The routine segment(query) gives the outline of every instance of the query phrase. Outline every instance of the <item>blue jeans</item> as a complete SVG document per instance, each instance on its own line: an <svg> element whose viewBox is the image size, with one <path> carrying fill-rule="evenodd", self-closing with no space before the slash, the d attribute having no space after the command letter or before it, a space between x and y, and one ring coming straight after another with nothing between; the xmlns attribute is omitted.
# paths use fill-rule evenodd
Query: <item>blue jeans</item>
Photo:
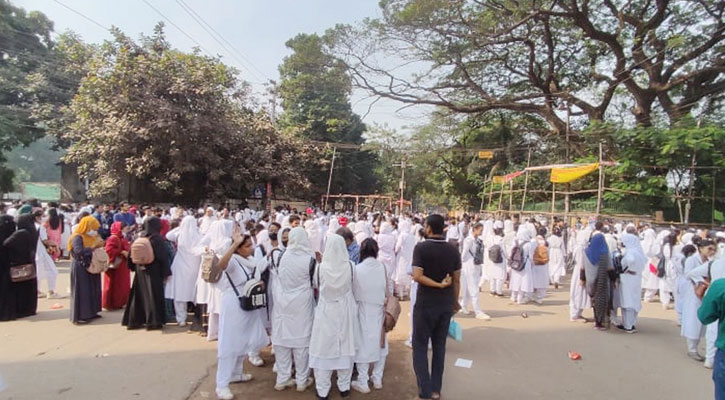
<svg viewBox="0 0 725 400"><path fill-rule="evenodd" d="M725 400L725 351L718 349L715 356L713 370L713 377L715 392L715 400Z"/></svg>

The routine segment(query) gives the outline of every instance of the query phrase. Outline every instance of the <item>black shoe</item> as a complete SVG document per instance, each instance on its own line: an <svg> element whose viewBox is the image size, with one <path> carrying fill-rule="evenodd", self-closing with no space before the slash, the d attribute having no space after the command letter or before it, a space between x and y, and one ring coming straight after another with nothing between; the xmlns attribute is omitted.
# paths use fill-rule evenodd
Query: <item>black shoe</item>
<svg viewBox="0 0 725 400"><path fill-rule="evenodd" d="M348 391L341 391L340 393L341 397L345 398L350 396L350 390L346 390Z"/></svg>
<svg viewBox="0 0 725 400"><path fill-rule="evenodd" d="M323 397L318 395L318 397L317 395L318 400L328 400L329 398L329 396L327 396Z"/></svg>
<svg viewBox="0 0 725 400"><path fill-rule="evenodd" d="M616 328L623 331L627 331L627 330L624 326L620 324L621 325L616 325Z"/></svg>

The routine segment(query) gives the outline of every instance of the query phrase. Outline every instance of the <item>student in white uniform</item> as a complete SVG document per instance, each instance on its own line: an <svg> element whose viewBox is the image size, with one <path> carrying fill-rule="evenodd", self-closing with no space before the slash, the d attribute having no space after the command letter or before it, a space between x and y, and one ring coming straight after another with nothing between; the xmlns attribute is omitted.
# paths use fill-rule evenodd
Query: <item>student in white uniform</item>
<svg viewBox="0 0 725 400"><path fill-rule="evenodd" d="M395 248L396 256L396 269L393 281L395 285L395 293L402 298L408 293L412 281L411 277L408 273L412 261L412 257L416 241L413 231L412 223L408 219L403 219L399 225L399 233L397 239Z"/></svg>
<svg viewBox="0 0 725 400"><path fill-rule="evenodd" d="M558 289L562 277L566 276L566 269L564 245L561 229L555 226L553 229L552 234L548 239L549 251L549 259L548 270L550 283L554 285L555 289Z"/></svg>
<svg viewBox="0 0 725 400"><path fill-rule="evenodd" d="M713 242L704 238L697 243L698 251L686 259L684 267L684 273L687 278L687 284L683 288L683 300L682 319L681 336L686 337L688 356L693 359L702 363L706 358L699 354L697 349L701 338L703 334L703 327L698 318L697 313L702 301L695 294L695 283L689 273L698 267L703 264L708 264L709 259L715 254L715 246Z"/></svg>
<svg viewBox="0 0 725 400"><path fill-rule="evenodd" d="M362 393L370 393L369 381L371 380L375 389L382 389L383 374L387 355L389 350L387 336L381 332L384 320L384 308L386 293L392 290L384 265L377 260L378 247L376 241L370 238L364 240L361 246L360 253L361 262L355 266L353 284L353 292L358 308L358 319L360 326L360 333L355 356L355 363L358 374L357 380L351 383L352 389ZM372 367L372 378L369 373Z"/></svg>
<svg viewBox="0 0 725 400"><path fill-rule="evenodd" d="M169 242L176 243L177 251L171 266L172 274L165 287L165 298L173 300L176 314L176 320L179 326L185 326L187 318L187 303L196 301L196 285L202 258L196 249L202 237L198 230L196 217L186 216L178 227L168 232L166 238Z"/></svg>
<svg viewBox="0 0 725 400"><path fill-rule="evenodd" d="M549 260L550 260L548 244L545 239L546 232L546 228L541 228L532 244L532 274L534 293L534 300L537 305L542 305L543 301L546 296L546 292L549 285Z"/></svg>
<svg viewBox="0 0 725 400"><path fill-rule="evenodd" d="M271 314L272 322L272 341L276 360L277 376L275 389L279 391L296 385L298 392L304 392L312 383L308 365L310 341L314 311L314 296L310 276L310 268L314 269L317 264L305 229L298 227L290 231L286 250L277 264L273 263L270 271L272 284L271 288L274 301ZM295 367L295 380L291 375L293 359Z"/></svg>
<svg viewBox="0 0 725 400"><path fill-rule="evenodd" d="M621 261L623 272L619 277L620 283L617 289L620 293L620 304L622 311L622 324L616 326L617 328L627 333L635 333L637 316L641 309L641 284L642 280L641 276L642 272L648 263L648 259L644 253L639 240L635 235L626 233L621 236L621 241L624 247L624 255Z"/></svg>
<svg viewBox="0 0 725 400"><path fill-rule="evenodd" d="M229 383L246 382L252 379L252 375L244 373L243 366L248 353L253 352L269 344L269 340L259 310L247 311L241 309L239 300L232 285L241 293L247 280L260 277L261 273L252 257L253 251L253 243L250 236L234 232L234 238L218 265L225 271L217 286L221 294L219 307L218 356L218 365L216 377L216 392L218 399L229 400L234 397L229 387Z"/></svg>
<svg viewBox="0 0 725 400"><path fill-rule="evenodd" d="M349 395L353 363L356 352L355 332L359 329L358 308L352 290L353 268L344 239L336 234L328 234L322 262L317 269L313 281L319 288L319 299L315 312L310 344L310 366L314 371L318 398L327 400L331 387L331 378L333 370L337 372L337 387L343 396Z"/></svg>
<svg viewBox="0 0 725 400"><path fill-rule="evenodd" d="M580 278L585 263L584 258L586 249L593 231L588 225L586 228L577 230L574 241L575 245L572 251L575 263L574 269L572 275L570 289L570 321L592 322L590 320L582 316L583 310L591 307L591 300L586 290L586 286L582 282Z"/></svg>
<svg viewBox="0 0 725 400"><path fill-rule="evenodd" d="M657 235L653 229L648 226L643 233L642 246L643 250L648 258L650 263L657 265L657 257L659 253L661 243L657 244ZM643 278L642 287L644 291L644 302L653 302L659 288L659 278L651 270L648 263L648 265L643 272Z"/></svg>
<svg viewBox="0 0 725 400"><path fill-rule="evenodd" d="M483 227L482 223L476 223L472 228L472 234L467 236L464 240L461 256L462 267L461 292L461 299L459 299L461 304L461 312L465 314L469 313L468 308L469 302L472 306L476 318L483 320L491 320L490 316L481 310L479 302L479 282L482 274L484 249L483 242L481 238Z"/></svg>
<svg viewBox="0 0 725 400"><path fill-rule="evenodd" d="M708 277L711 284L719 279L725 278L725 258L719 257L710 262L701 264L700 266L690 271L687 275L687 279L691 281L695 284L702 282ZM706 351L704 367L709 369L713 369L717 348L715 344L718 337L718 319L706 326L705 330L706 344Z"/></svg>
<svg viewBox="0 0 725 400"><path fill-rule="evenodd" d="M46 246L48 242L48 234L42 220L43 212L41 209L36 209L33 214L35 218L35 225L38 235L35 257L38 286L38 296L50 299L60 299L65 297L56 293L56 283L58 272L56 265L53 259L48 253ZM40 292L40 282L47 279L47 284L48 290L47 295Z"/></svg>
<svg viewBox="0 0 725 400"><path fill-rule="evenodd" d="M490 284L490 292L491 296L504 296L503 291L503 286L507 276L506 266L506 262L508 251L505 242L504 230L505 224L500 221L495 221L492 234L488 238L484 238L485 251L484 258L484 272ZM508 219L507 223L512 223Z"/></svg>
<svg viewBox="0 0 725 400"><path fill-rule="evenodd" d="M510 282L511 296L511 301L519 305L528 303L532 296L534 289L534 285L532 272L533 262L532 258L535 245L533 239L531 230L525 225L521 225L518 230L515 246L519 246L522 251L522 261L524 266L521 271L511 270L511 278Z"/></svg>
<svg viewBox="0 0 725 400"><path fill-rule="evenodd" d="M664 238L664 243L662 247L662 256L665 261L665 276L659 279L659 294L663 309L667 310L672 308L671 305L671 298L675 292L675 283L677 274L676 269L677 263L681 263L681 258L678 253L682 246L678 246L677 241L677 231Z"/></svg>

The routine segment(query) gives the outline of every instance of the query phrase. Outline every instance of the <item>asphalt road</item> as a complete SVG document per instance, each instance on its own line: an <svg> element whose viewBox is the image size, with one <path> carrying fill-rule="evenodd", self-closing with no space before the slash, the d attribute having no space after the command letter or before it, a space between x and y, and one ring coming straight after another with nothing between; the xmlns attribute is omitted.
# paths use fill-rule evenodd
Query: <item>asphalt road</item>
<svg viewBox="0 0 725 400"><path fill-rule="evenodd" d="M590 324L568 322L568 288L564 287L548 296L544 305L514 306L506 299L494 298L482 293L481 305L494 319L487 322L460 315L456 317L464 329L464 341L448 341L443 399L617 399L712 399L711 372L688 358L676 324L674 311L664 311L656 304L645 304L638 326L639 334L627 335L616 331L600 332L592 329ZM38 314L32 318L0 323L0 399L201 399L214 398L215 345L178 327L168 325L162 332L128 331L120 325L122 312L103 312L103 318L84 326L73 326L68 319L69 300L39 300ZM366 395L353 392L352 399L413 399L416 393L410 350L402 344L408 333L408 303L404 302L401 320L391 336L391 351L386 368L383 390ZM232 386L239 399L272 399L315 398L313 388L302 394L290 391L280 393L273 390L272 356L265 350L266 367L246 369L256 377L252 382ZM68 269L65 263L60 266L59 291L66 292L68 285ZM454 367L457 358L472 360L471 368ZM569 360L567 353L570 349L582 354L581 361ZM51 305L62 304L62 309L52 310Z"/></svg>

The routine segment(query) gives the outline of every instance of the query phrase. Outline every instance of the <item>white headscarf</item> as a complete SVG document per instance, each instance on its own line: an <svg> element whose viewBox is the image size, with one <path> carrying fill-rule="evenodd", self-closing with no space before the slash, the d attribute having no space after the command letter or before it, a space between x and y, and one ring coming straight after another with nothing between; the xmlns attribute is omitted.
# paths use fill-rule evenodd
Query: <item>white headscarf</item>
<svg viewBox="0 0 725 400"><path fill-rule="evenodd" d="M399 230L400 234L410 234L411 232L412 224L409 220L405 219L404 219L400 222L399 226Z"/></svg>
<svg viewBox="0 0 725 400"><path fill-rule="evenodd" d="M289 239L286 251L293 253L300 254L298 253L306 254L311 256L315 254L314 253L311 247L308 235L304 228L300 227L296 227L291 230L289 234Z"/></svg>
<svg viewBox="0 0 725 400"><path fill-rule="evenodd" d="M387 222L383 222L380 229L380 233L383 234L392 234L393 230L393 228L391 224L386 221Z"/></svg>
<svg viewBox="0 0 725 400"><path fill-rule="evenodd" d="M349 256L345 242L341 235L333 234L328 236L322 261L319 268L320 281L322 285L323 293L327 298L335 299L344 295L347 289L351 289L351 268Z"/></svg>
<svg viewBox="0 0 725 400"><path fill-rule="evenodd" d="M508 234L509 233L514 232L514 224L512 220L508 219L504 221L503 230L504 228L504 234Z"/></svg>
<svg viewBox="0 0 725 400"><path fill-rule="evenodd" d="M197 221L195 217L191 216L187 216L182 219L179 228L179 233L177 241L178 242L178 246L190 249L197 245L201 241L202 237L197 226Z"/></svg>
<svg viewBox="0 0 725 400"><path fill-rule="evenodd" d="M328 227L327 232L328 235L332 234L336 234L337 230L341 227L337 218L338 217L332 217L330 219Z"/></svg>
<svg viewBox="0 0 725 400"><path fill-rule="evenodd" d="M626 258L626 263L629 269L635 272L642 272L647 264L648 263L648 259L643 250L638 237L631 234L626 233L621 236L621 240L625 248L625 254L623 258L623 262Z"/></svg>
<svg viewBox="0 0 725 400"><path fill-rule="evenodd" d="M686 232L688 233L683 234L681 238L681 243L684 245L692 244L692 238L694 237L694 233L690 232Z"/></svg>
<svg viewBox="0 0 725 400"><path fill-rule="evenodd" d="M524 226L520 226L518 230L516 238L519 243L519 245L522 245L530 241L531 241L532 237L531 230L527 228L529 227Z"/></svg>
<svg viewBox="0 0 725 400"><path fill-rule="evenodd" d="M203 240L215 253L221 257L229 248L232 242L232 236L234 229L234 222L230 220L217 220L211 224L208 231Z"/></svg>

